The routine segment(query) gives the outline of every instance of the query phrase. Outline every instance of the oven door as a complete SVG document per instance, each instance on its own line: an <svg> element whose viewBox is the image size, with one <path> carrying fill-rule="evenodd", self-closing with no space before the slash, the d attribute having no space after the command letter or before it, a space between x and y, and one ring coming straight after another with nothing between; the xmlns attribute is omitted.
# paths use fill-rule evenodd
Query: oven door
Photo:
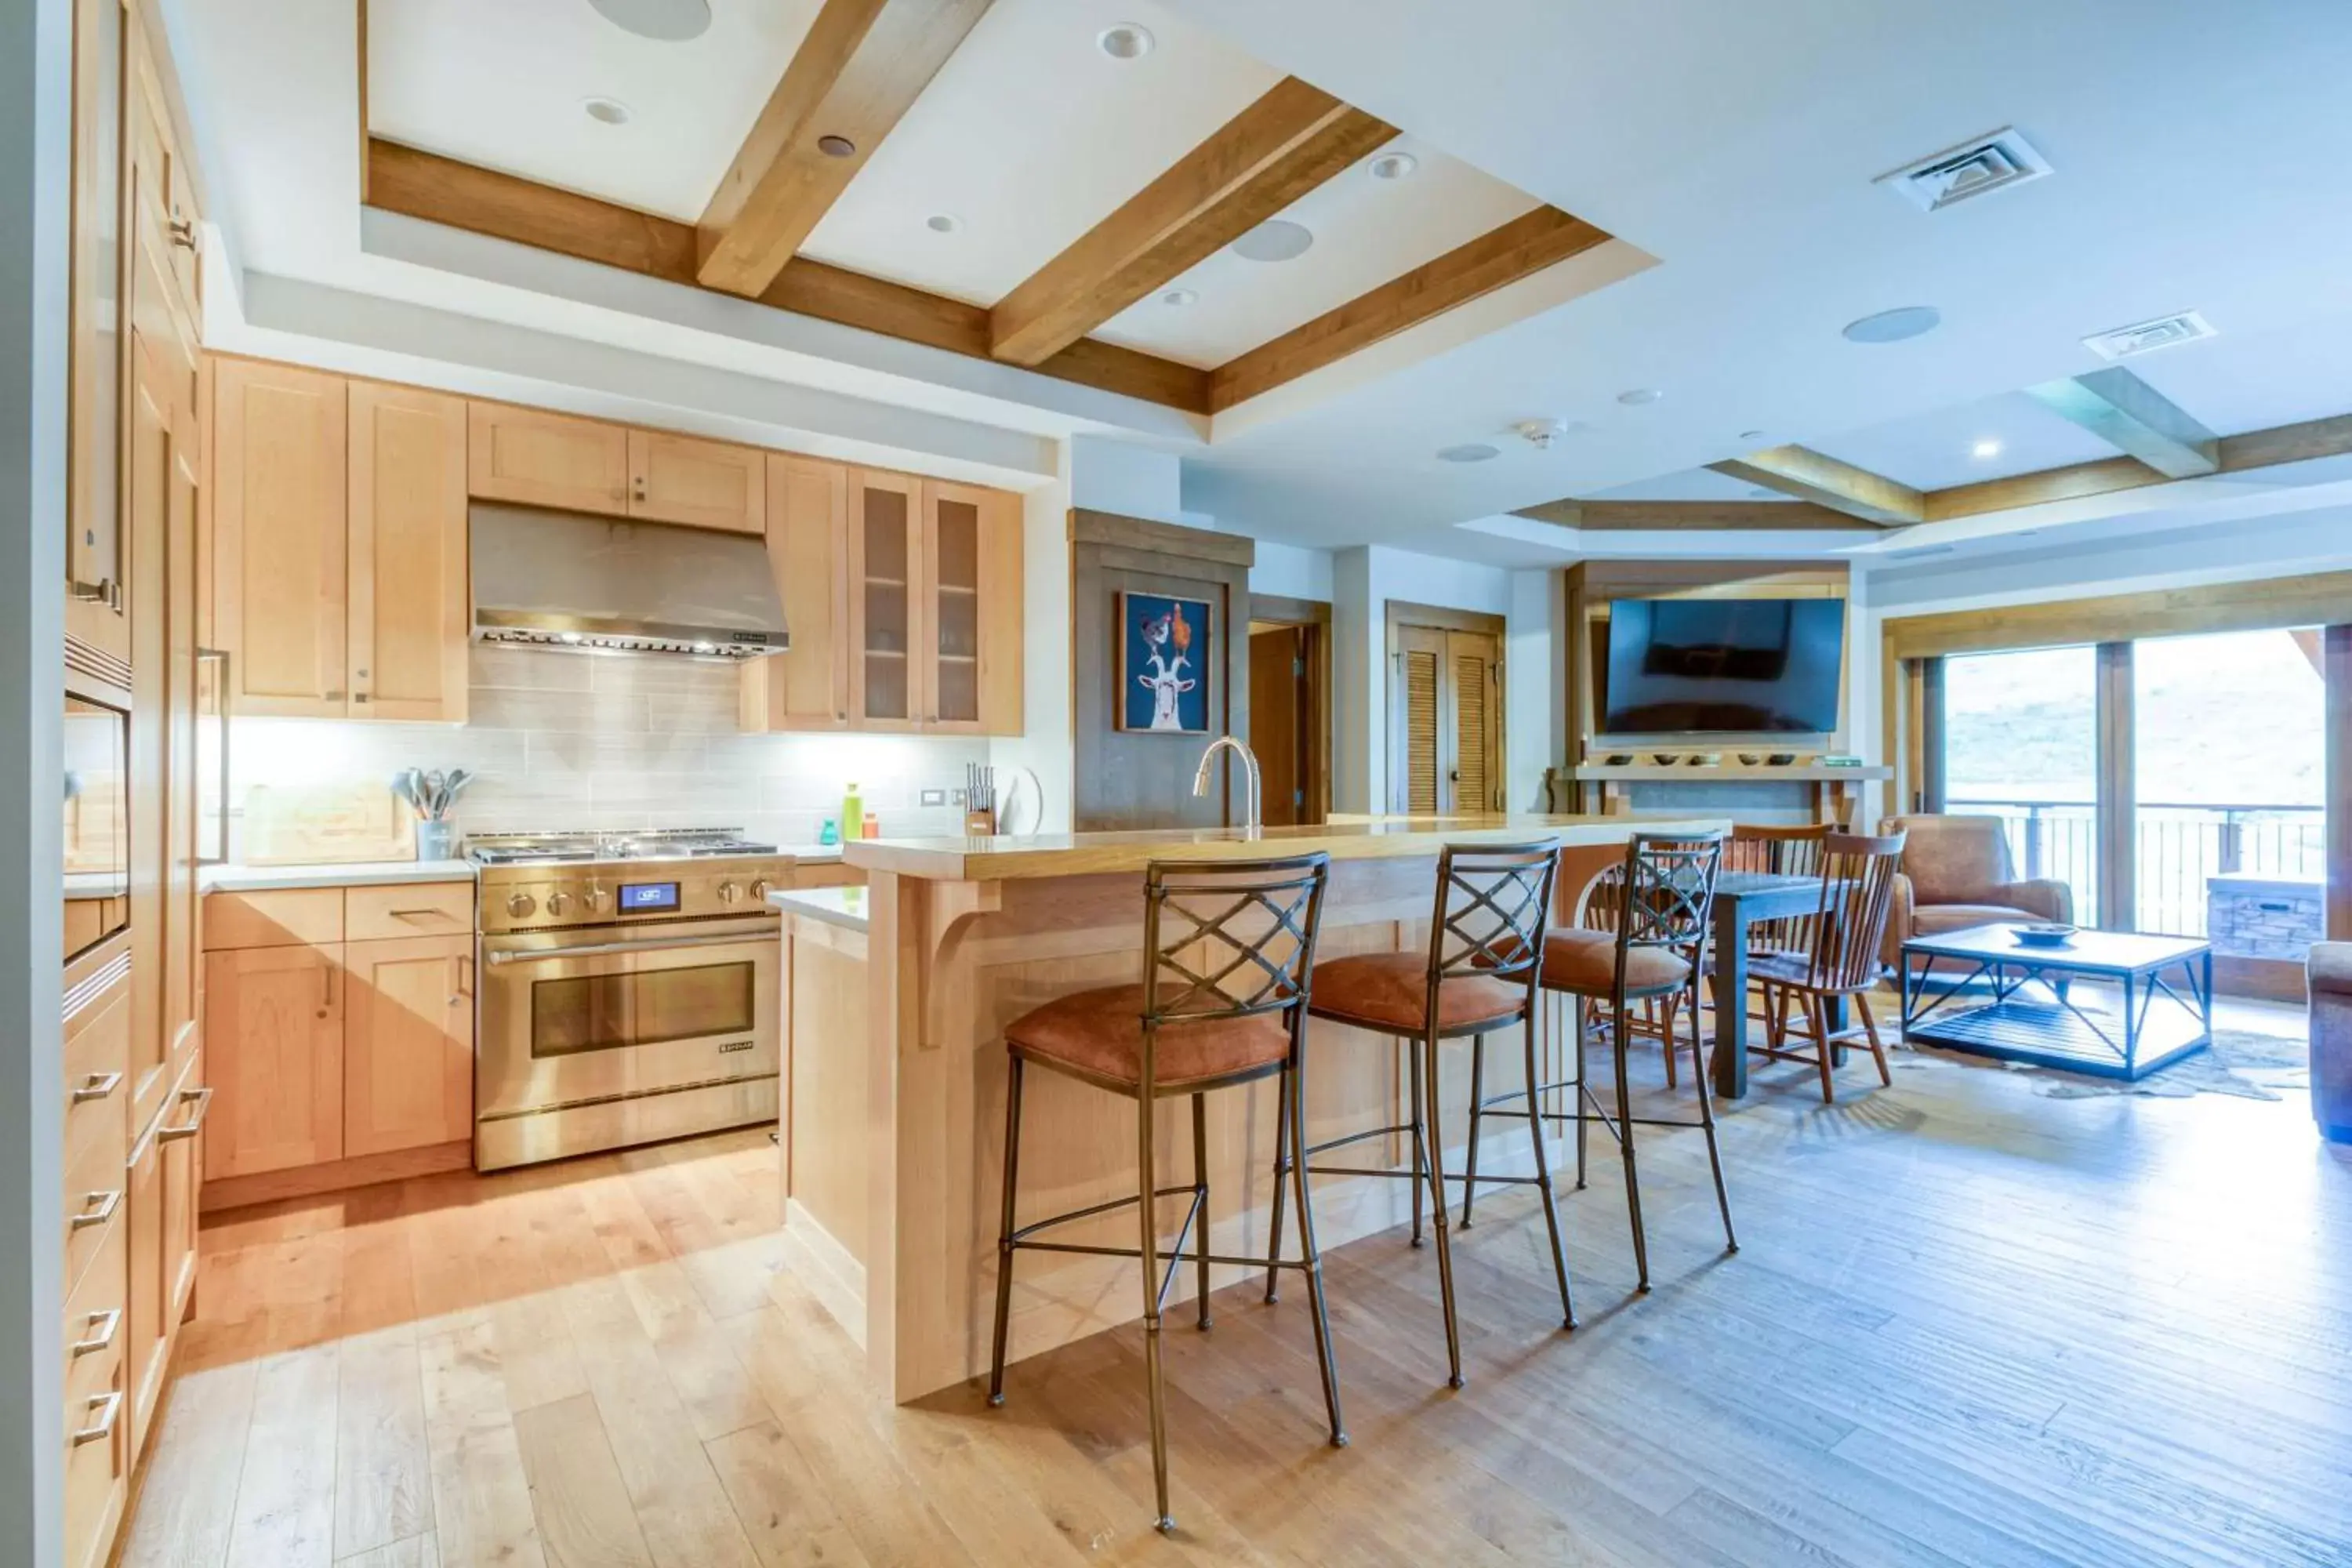
<svg viewBox="0 0 2352 1568"><path fill-rule="evenodd" d="M777 920L764 917L483 936L476 1114L481 1119L773 1075L779 1068L781 942Z"/></svg>

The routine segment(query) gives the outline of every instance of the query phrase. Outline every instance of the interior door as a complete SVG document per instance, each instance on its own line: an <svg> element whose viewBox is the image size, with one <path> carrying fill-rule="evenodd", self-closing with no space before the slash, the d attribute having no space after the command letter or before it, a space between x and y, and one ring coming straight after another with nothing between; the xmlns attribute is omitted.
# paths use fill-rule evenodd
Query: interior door
<svg viewBox="0 0 2352 1568"><path fill-rule="evenodd" d="M1493 634L1407 625L1399 628L1391 690L1391 808L1416 815L1471 815L1501 811L1505 805L1501 762L1502 670L1499 638Z"/></svg>
<svg viewBox="0 0 2352 1568"><path fill-rule="evenodd" d="M353 718L461 723L467 719L469 610L467 589L467 405L459 398L408 388L356 381L349 388L349 687Z"/></svg>
<svg viewBox="0 0 2352 1568"><path fill-rule="evenodd" d="M1293 626L1273 626L1250 631L1250 743L1261 767L1263 820L1266 826L1291 826L1304 820L1307 799L1303 735L1307 675L1304 628Z"/></svg>

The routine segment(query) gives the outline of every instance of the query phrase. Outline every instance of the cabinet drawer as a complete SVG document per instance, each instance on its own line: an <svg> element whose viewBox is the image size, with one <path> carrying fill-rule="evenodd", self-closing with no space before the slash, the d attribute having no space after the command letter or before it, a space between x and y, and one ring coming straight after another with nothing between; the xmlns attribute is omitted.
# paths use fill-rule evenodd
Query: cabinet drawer
<svg viewBox="0 0 2352 1568"><path fill-rule="evenodd" d="M352 888L346 890L344 940L352 942L467 934L474 931L475 888L471 881Z"/></svg>
<svg viewBox="0 0 2352 1568"><path fill-rule="evenodd" d="M74 1568L90 1568L106 1561L108 1544L125 1499L129 1468L129 1412L125 1377L125 1228L120 1222L106 1227L109 1239L99 1264L89 1272L68 1303L64 1320L65 1396L59 1438L65 1445L64 1563ZM77 1354L77 1344L93 1347Z"/></svg>
<svg viewBox="0 0 2352 1568"><path fill-rule="evenodd" d="M122 1102L119 1096L110 1102L116 1114L111 1118L93 1118L81 1124L79 1145L67 1150L61 1228L64 1248L64 1279L70 1291L108 1244L109 1235L118 1225L125 1200L127 1131L121 1120Z"/></svg>
<svg viewBox="0 0 2352 1568"><path fill-rule="evenodd" d="M327 888L213 893L206 898L202 926L207 951L306 945L334 945L343 941L345 889Z"/></svg>
<svg viewBox="0 0 2352 1568"><path fill-rule="evenodd" d="M131 1036L130 966L126 956L67 989L62 1068L67 1093L68 1148L72 1146L71 1122L79 1112L103 1103L118 1125L128 1126L123 1079L129 1068Z"/></svg>

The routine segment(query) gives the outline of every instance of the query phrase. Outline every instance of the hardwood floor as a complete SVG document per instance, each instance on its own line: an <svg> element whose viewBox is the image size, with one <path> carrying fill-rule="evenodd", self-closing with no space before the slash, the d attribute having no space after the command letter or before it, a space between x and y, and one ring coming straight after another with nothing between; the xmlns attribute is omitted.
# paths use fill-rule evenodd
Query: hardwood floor
<svg viewBox="0 0 2352 1568"><path fill-rule="evenodd" d="M1767 1067L1724 1132L1743 1251L1725 1258L1697 1135L1661 1134L1642 1144L1655 1292L1634 1297L1620 1165L1596 1139L1590 1187L1565 1203L1582 1328L1563 1336L1531 1192L1485 1193L1457 1249L1467 1389L1447 1392L1432 1254L1382 1235L1329 1255L1332 1309L1352 1447L1328 1448L1302 1289L1268 1309L1246 1288L1222 1292L1207 1335L1171 1316L1168 1352L1177 1538L1152 1533L1139 1331L1118 1331L1015 1366L1001 1411L967 1388L896 1410L864 1398L858 1352L779 1259L773 1148L760 1132L480 1178L456 1174L220 1216L204 1231L199 1309L123 1557L128 1565L821 1564L869 1568L1162 1561L1211 1563L2347 1564L2352 1548L2352 1156L2316 1142L2303 1100L2044 1099L2033 1076L1899 1051L1892 1090L1859 1060L1823 1108L1810 1068Z"/></svg>

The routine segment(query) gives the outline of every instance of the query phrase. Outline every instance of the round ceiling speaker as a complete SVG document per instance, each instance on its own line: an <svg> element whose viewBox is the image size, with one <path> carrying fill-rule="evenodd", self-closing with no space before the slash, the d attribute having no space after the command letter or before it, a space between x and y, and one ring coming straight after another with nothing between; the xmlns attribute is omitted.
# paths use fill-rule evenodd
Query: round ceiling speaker
<svg viewBox="0 0 2352 1568"><path fill-rule="evenodd" d="M1233 242L1230 248L1237 256L1258 262L1280 262L1293 259L1306 253L1314 244L1314 235L1302 225L1277 218L1268 220L1248 231Z"/></svg>
<svg viewBox="0 0 2352 1568"><path fill-rule="evenodd" d="M1498 448L1487 443L1465 443L1439 449L1435 455L1440 460L1455 464L1473 464L1490 460L1499 455Z"/></svg>
<svg viewBox="0 0 2352 1568"><path fill-rule="evenodd" d="M713 16L708 0L589 0L589 4L604 17L628 33L655 41L681 42L696 38L709 29Z"/></svg>
<svg viewBox="0 0 2352 1568"><path fill-rule="evenodd" d="M1861 318L1846 325L1842 334L1852 342L1874 344L1899 342L1925 334L1940 325L1940 312L1932 306L1910 306L1885 310Z"/></svg>

